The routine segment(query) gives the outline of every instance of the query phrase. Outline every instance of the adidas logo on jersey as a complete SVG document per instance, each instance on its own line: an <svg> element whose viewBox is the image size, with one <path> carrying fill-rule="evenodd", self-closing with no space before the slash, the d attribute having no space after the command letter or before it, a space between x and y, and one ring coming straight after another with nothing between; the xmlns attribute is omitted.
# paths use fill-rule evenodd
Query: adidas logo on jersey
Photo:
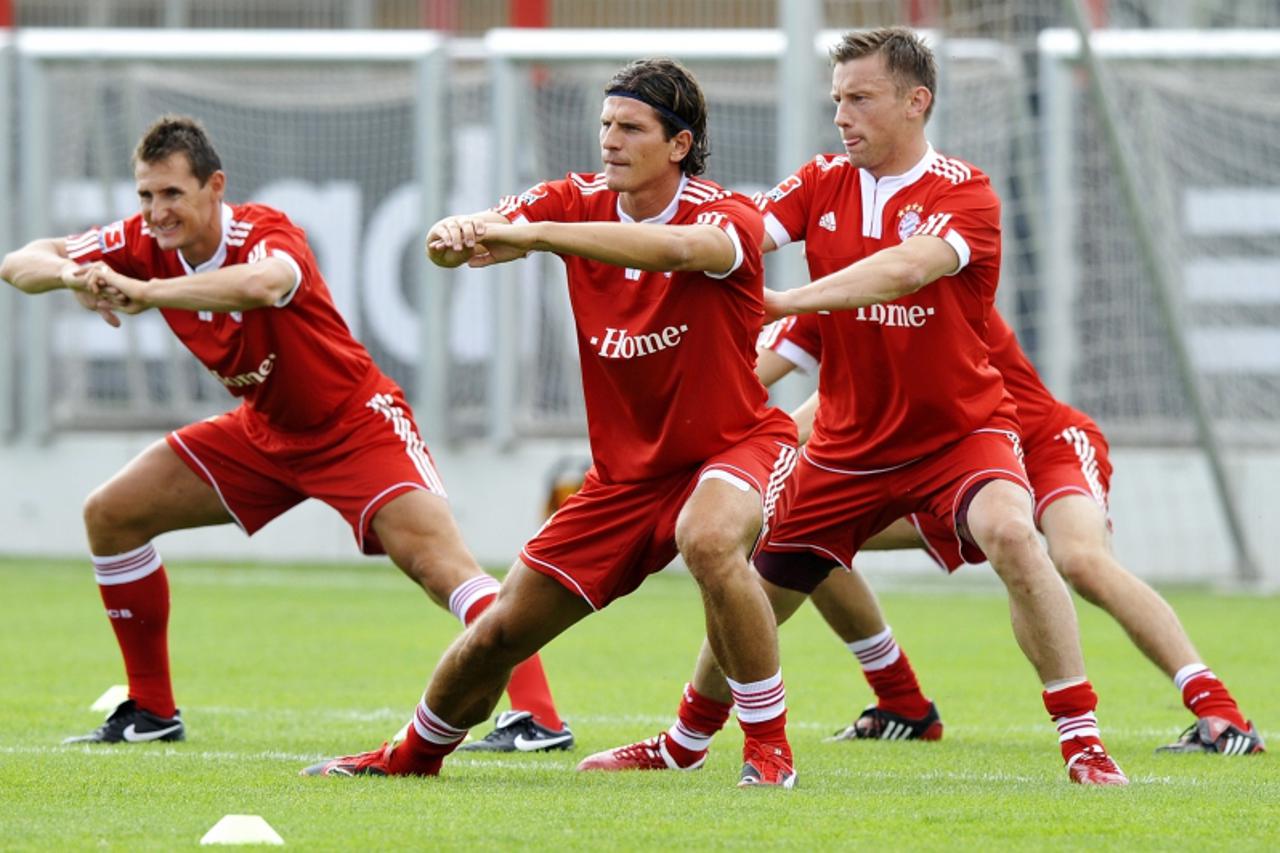
<svg viewBox="0 0 1280 853"><path fill-rule="evenodd" d="M934 315L936 308L917 305L879 304L856 308L855 320L874 323L889 327L903 327L920 328L926 324L927 318Z"/></svg>
<svg viewBox="0 0 1280 853"><path fill-rule="evenodd" d="M822 228L830 232L835 232L837 227L835 215L833 211L829 211L821 215L818 221L818 225Z"/></svg>
<svg viewBox="0 0 1280 853"><path fill-rule="evenodd" d="M680 345L689 325L683 324L679 326L667 326L659 332L631 335L624 329L607 328L603 341L594 336L589 341L594 346L599 346L598 355L605 358L618 359L630 359L644 356Z"/></svg>

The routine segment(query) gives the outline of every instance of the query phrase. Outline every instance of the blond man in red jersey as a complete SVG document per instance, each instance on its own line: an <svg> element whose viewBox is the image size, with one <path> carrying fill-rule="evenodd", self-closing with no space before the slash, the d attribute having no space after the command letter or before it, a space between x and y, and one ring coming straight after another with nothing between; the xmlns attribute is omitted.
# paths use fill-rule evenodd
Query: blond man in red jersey
<svg viewBox="0 0 1280 853"><path fill-rule="evenodd" d="M922 511L943 520L969 553L985 552L1007 587L1015 636L1039 677L1071 781L1084 784L1127 785L1126 777L1104 749L1095 716L1097 698L1085 675L1073 603L1036 533L1030 487L1022 465L1016 410L997 370L988 361L986 334L1000 268L999 204L985 176L971 165L936 153L923 133L934 99L936 68L931 51L909 30L894 28L846 35L833 52L832 96L845 154L815 158L764 196L765 251L803 238L813 284L784 293L766 292L772 316L830 311L820 317L824 350L814 434L797 467L799 494L788 516L774 528L755 567L774 588L773 607L781 619L796 609L836 562L851 567L854 554L875 534L904 515ZM729 712L723 696L707 696L687 685L677 724L660 736L703 758L711 726ZM587 759L582 769L638 767L625 747Z"/></svg>

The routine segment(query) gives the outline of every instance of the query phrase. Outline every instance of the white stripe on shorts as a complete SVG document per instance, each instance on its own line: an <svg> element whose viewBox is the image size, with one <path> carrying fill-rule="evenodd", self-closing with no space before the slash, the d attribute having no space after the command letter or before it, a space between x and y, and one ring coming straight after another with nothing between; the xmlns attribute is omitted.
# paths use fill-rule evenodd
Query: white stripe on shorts
<svg viewBox="0 0 1280 853"><path fill-rule="evenodd" d="M414 424L406 415L403 409L395 404L391 394L380 393L375 395L366 403L367 407L380 414L393 425L396 434L405 445L407 454L422 478L424 484L429 491L443 498L448 498L442 481L433 465L424 443Z"/></svg>

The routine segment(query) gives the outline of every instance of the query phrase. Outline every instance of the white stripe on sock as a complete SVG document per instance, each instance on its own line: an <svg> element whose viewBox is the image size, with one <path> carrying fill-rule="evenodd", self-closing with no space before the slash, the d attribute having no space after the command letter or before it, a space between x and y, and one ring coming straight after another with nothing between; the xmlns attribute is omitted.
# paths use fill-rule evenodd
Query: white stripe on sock
<svg viewBox="0 0 1280 853"><path fill-rule="evenodd" d="M97 583L102 586L121 585L140 580L162 568L162 561L152 543L148 542L144 545L121 554L109 556L91 556Z"/></svg>
<svg viewBox="0 0 1280 853"><path fill-rule="evenodd" d="M901 651L893 636L891 626L887 626L883 631L865 639L848 643L847 646L857 658L863 670L869 672L882 670L894 664L901 656Z"/></svg>
<svg viewBox="0 0 1280 853"><path fill-rule="evenodd" d="M1175 674L1173 679L1176 687L1180 692L1184 690L1186 684L1195 678L1205 675L1216 678L1213 673L1206 665L1201 662L1197 662L1187 665L1179 669Z"/></svg>
<svg viewBox="0 0 1280 853"><path fill-rule="evenodd" d="M752 723L764 722L776 718L786 711L785 690L782 679L781 669L774 676L757 682L741 683L727 678L737 711L739 722Z"/></svg>
<svg viewBox="0 0 1280 853"><path fill-rule="evenodd" d="M465 618L466 614L477 601L489 595L496 595L500 588L499 582L490 575L482 574L464 582L454 589L448 600L448 606L453 615L466 625Z"/></svg>
<svg viewBox="0 0 1280 853"><path fill-rule="evenodd" d="M425 697L417 705L413 721L414 728L419 737L431 743L442 745L448 745L460 742L467 733L467 729L459 729L450 725L442 720L427 707Z"/></svg>

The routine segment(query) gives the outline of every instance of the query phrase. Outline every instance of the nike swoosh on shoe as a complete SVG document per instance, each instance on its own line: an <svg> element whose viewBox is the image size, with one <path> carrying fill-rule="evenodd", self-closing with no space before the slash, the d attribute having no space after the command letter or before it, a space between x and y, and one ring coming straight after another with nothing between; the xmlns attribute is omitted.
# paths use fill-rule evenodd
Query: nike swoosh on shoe
<svg viewBox="0 0 1280 853"><path fill-rule="evenodd" d="M513 741L514 747L520 751L537 751L554 747L572 740L572 734L565 734L549 738L529 739L522 735L516 735Z"/></svg>
<svg viewBox="0 0 1280 853"><path fill-rule="evenodd" d="M180 729L182 725L181 722L168 727L146 732L137 732L135 724L129 724L123 731L123 739L127 742L135 743L152 741L159 739Z"/></svg>

